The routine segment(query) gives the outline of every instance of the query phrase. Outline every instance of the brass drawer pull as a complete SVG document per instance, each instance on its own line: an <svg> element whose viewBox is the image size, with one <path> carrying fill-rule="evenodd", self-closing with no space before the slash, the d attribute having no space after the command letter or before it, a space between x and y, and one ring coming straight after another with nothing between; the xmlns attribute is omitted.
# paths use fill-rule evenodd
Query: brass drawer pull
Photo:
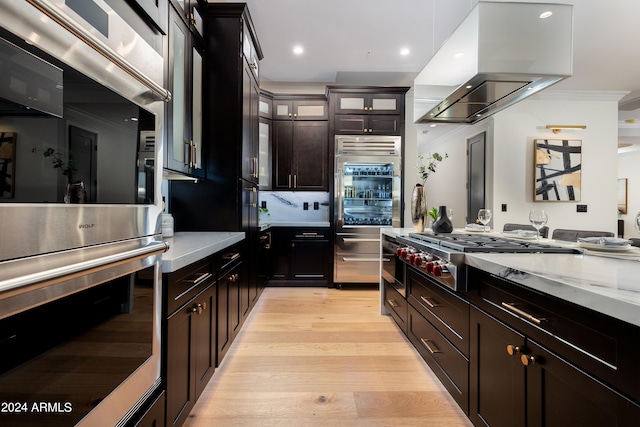
<svg viewBox="0 0 640 427"><path fill-rule="evenodd" d="M434 341L422 338L420 340L422 343L431 354L440 353L442 352L436 347ZM431 345L428 344L431 343Z"/></svg>
<svg viewBox="0 0 640 427"><path fill-rule="evenodd" d="M421 296L421 300L431 308L440 307L441 305L433 300L432 298ZM432 302L433 301L435 302Z"/></svg>
<svg viewBox="0 0 640 427"><path fill-rule="evenodd" d="M502 302L501 305L505 308L534 323L539 326L543 321L547 320L544 318L537 318L527 313L526 312L515 307L515 303L510 303Z"/></svg>
<svg viewBox="0 0 640 427"><path fill-rule="evenodd" d="M394 300L390 299L387 300L387 301L391 306L395 308L395 307L399 307L399 303L398 305Z"/></svg>

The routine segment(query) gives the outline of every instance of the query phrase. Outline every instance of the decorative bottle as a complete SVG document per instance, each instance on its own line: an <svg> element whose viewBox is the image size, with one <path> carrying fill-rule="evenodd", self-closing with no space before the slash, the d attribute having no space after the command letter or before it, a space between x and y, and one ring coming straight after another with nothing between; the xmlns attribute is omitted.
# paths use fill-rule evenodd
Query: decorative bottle
<svg viewBox="0 0 640 427"><path fill-rule="evenodd" d="M451 222L447 215L447 210L446 206L440 206L438 210L438 219L433 223L432 228L435 233L451 233L453 229L452 223Z"/></svg>

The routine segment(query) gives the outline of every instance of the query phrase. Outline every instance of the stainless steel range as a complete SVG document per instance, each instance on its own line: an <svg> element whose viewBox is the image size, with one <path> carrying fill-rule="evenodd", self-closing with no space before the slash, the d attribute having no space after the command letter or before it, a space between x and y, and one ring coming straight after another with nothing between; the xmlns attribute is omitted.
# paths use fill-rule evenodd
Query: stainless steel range
<svg viewBox="0 0 640 427"><path fill-rule="evenodd" d="M465 263L465 253L519 253L523 254L540 253L579 253L579 250L537 241L513 239L499 236L480 234L443 234L409 233L409 236L398 236L397 241L406 246L397 249L397 255L416 268L421 269L438 282L452 289L460 291L466 290Z"/></svg>

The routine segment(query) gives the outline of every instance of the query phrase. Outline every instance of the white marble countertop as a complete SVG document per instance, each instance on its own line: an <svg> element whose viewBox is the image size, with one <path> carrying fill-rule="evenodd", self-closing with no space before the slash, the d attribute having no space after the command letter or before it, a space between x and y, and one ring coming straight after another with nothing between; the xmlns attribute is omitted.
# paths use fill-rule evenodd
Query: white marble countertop
<svg viewBox="0 0 640 427"><path fill-rule="evenodd" d="M465 262L469 265L530 288L593 310L640 327L640 248L618 255L629 259L612 258L605 255L617 256L612 253L604 253L596 254L592 251L587 251L583 254L533 254L471 253L465 254ZM413 231L410 227L402 229L382 229L381 232L390 236L405 235ZM566 246L578 246L573 243L544 239L545 242Z"/></svg>
<svg viewBox="0 0 640 427"><path fill-rule="evenodd" d="M465 262L469 265L536 290L571 302L640 327L640 261L615 259L583 254L475 254L465 254Z"/></svg>
<svg viewBox="0 0 640 427"><path fill-rule="evenodd" d="M170 273L208 256L218 252L240 241L244 240L245 236L245 232L176 232L173 237L163 238L170 245L169 250L162 255L161 269L163 273Z"/></svg>

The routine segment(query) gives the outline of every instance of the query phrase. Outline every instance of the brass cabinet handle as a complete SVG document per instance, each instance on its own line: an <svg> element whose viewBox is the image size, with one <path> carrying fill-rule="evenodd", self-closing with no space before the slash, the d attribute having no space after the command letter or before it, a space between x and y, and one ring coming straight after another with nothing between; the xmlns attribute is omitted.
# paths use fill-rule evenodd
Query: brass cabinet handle
<svg viewBox="0 0 640 427"><path fill-rule="evenodd" d="M295 174L294 177L294 183L293 188L297 188L297 174Z"/></svg>
<svg viewBox="0 0 640 427"><path fill-rule="evenodd" d="M421 296L421 300L431 308L440 307L441 305L431 298L427 297ZM435 302L432 302L433 301Z"/></svg>
<svg viewBox="0 0 640 427"><path fill-rule="evenodd" d="M539 326L542 322L546 320L547 319L541 318L537 318L524 311L519 309L515 307L515 303L510 303L502 302L501 305L505 308L534 323Z"/></svg>
<svg viewBox="0 0 640 427"><path fill-rule="evenodd" d="M534 356L530 355L522 354L520 358L521 362L524 366L528 366L532 364L538 363L540 361Z"/></svg>
<svg viewBox="0 0 640 427"><path fill-rule="evenodd" d="M288 176L288 186L286 187L291 188L291 182L292 176L290 173Z"/></svg>
<svg viewBox="0 0 640 427"><path fill-rule="evenodd" d="M510 344L506 346L506 350L509 355L512 356L518 353L522 353L524 350L524 348L519 346L515 346Z"/></svg>
<svg viewBox="0 0 640 427"><path fill-rule="evenodd" d="M196 303L189 311L192 313L197 313L198 315L202 314L203 311L206 310L206 303Z"/></svg>
<svg viewBox="0 0 640 427"><path fill-rule="evenodd" d="M228 279L231 282L237 282L237 281L239 277L240 276L236 273L231 275L230 275Z"/></svg>
<svg viewBox="0 0 640 427"><path fill-rule="evenodd" d="M395 308L395 307L399 307L399 303L398 305L394 300L390 299L387 300L387 301L391 306Z"/></svg>
<svg viewBox="0 0 640 427"><path fill-rule="evenodd" d="M421 338L420 340L422 343L427 349L431 354L440 353L442 352L435 346L435 343L431 340ZM431 343L431 345L428 344Z"/></svg>

